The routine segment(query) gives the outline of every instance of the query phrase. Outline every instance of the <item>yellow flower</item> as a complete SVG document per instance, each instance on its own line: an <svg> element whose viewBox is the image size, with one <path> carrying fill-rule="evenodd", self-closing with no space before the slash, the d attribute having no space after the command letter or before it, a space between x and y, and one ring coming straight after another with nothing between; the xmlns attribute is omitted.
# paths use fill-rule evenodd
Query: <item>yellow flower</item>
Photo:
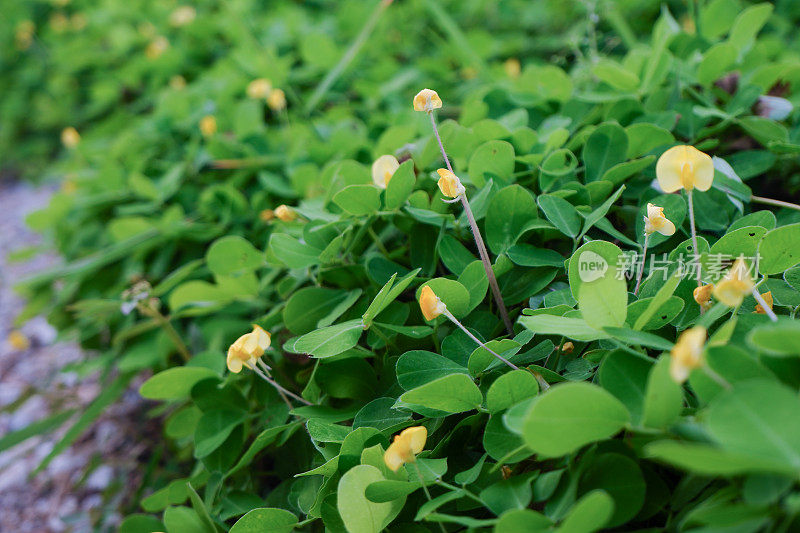
<svg viewBox="0 0 800 533"><path fill-rule="evenodd" d="M711 307L711 296L714 289L714 284L706 284L701 286L697 287L693 290L693 297L695 301L699 304L702 309L707 310Z"/></svg>
<svg viewBox="0 0 800 533"><path fill-rule="evenodd" d="M451 198L457 198L465 192L465 189L459 178L452 172L446 169L438 169L437 172L441 178L438 181L438 186L442 193L444 195Z"/></svg>
<svg viewBox="0 0 800 533"><path fill-rule="evenodd" d="M11 348L17 351L22 351L27 350L30 346L30 340L23 333L18 330L14 330L9 333L7 338L7 342Z"/></svg>
<svg viewBox="0 0 800 533"><path fill-rule="evenodd" d="M286 108L287 103L284 91L276 88L271 90L267 98L267 103L270 108L274 111L278 111L282 110Z"/></svg>
<svg viewBox="0 0 800 533"><path fill-rule="evenodd" d="M510 78L515 79L519 77L521 72L521 66L520 61L516 58L508 58L504 63L504 69L506 73Z"/></svg>
<svg viewBox="0 0 800 533"><path fill-rule="evenodd" d="M280 220L286 222L290 222L296 220L297 216L296 212L291 208L287 206L282 204L274 210L274 215Z"/></svg>
<svg viewBox="0 0 800 533"><path fill-rule="evenodd" d="M229 370L234 373L238 373L243 369L243 365L253 369L257 361L263 355L265 350L270 346L271 340L271 335L258 325L254 325L252 332L243 335L236 340L229 348L227 354L227 365Z"/></svg>
<svg viewBox="0 0 800 533"><path fill-rule="evenodd" d="M711 157L691 146L680 145L669 149L662 154L657 162L656 169L656 174L659 185L664 192L671 193L683 188L689 191L695 188L703 192L710 188L714 177L714 167Z"/></svg>
<svg viewBox="0 0 800 533"><path fill-rule="evenodd" d="M77 189L77 185L73 179L69 178L62 183L61 187L61 191L65 194L74 194Z"/></svg>
<svg viewBox="0 0 800 533"><path fill-rule="evenodd" d="M166 38L162 36L158 36L149 43L145 51L146 58L153 60L158 58L166 51L169 46L169 42Z"/></svg>
<svg viewBox="0 0 800 533"><path fill-rule="evenodd" d="M414 97L413 102L414 111L424 111L430 114L435 109L442 108L442 101L436 91L429 89L423 89Z"/></svg>
<svg viewBox="0 0 800 533"><path fill-rule="evenodd" d="M385 189L393 175L399 167L399 161L392 155L383 155L374 161L371 169L373 182L380 188Z"/></svg>
<svg viewBox="0 0 800 533"><path fill-rule="evenodd" d="M169 20L171 25L175 27L181 27L189 24L196 18L196 11L194 7L186 5L175 8L170 15Z"/></svg>
<svg viewBox="0 0 800 533"><path fill-rule="evenodd" d="M200 121L199 127L201 132L204 137L211 137L216 133L217 129L217 123L215 117L211 115L205 115Z"/></svg>
<svg viewBox="0 0 800 533"><path fill-rule="evenodd" d="M272 90L272 85L270 81L264 78L259 78L250 82L247 87L246 92L248 97L254 99L266 99Z"/></svg>
<svg viewBox="0 0 800 533"><path fill-rule="evenodd" d="M35 31L35 24L30 20L23 20L18 23L16 27L15 34L16 46L18 50L27 50L32 44Z"/></svg>
<svg viewBox="0 0 800 533"><path fill-rule="evenodd" d="M175 75L169 80L169 85L172 89L177 90L182 90L186 85L186 80L183 76L179 75Z"/></svg>
<svg viewBox="0 0 800 533"><path fill-rule="evenodd" d="M717 283L713 291L714 297L719 301L730 307L735 307L741 304L745 296L752 291L754 284L750 276L749 270L742 258L738 258L722 280Z"/></svg>
<svg viewBox="0 0 800 533"><path fill-rule="evenodd" d="M62 130L61 135L61 141L63 145L67 148L71 149L77 146L81 139L80 135L77 130L73 127L67 127Z"/></svg>
<svg viewBox="0 0 800 533"><path fill-rule="evenodd" d="M271 209L265 209L261 211L260 210L259 216L260 220L264 222L268 222L274 219L275 217L275 212Z"/></svg>
<svg viewBox="0 0 800 533"><path fill-rule="evenodd" d="M655 232L661 233L662 235L669 236L673 235L675 232L675 225L668 219L664 216L663 208L648 202L647 207L647 216L644 217L645 225L645 234L650 235Z"/></svg>
<svg viewBox="0 0 800 533"><path fill-rule="evenodd" d="M761 293L762 298L770 309L773 309L773 298L770 290L762 295ZM754 312L758 314L766 314L766 311L761 304L757 304Z"/></svg>
<svg viewBox="0 0 800 533"><path fill-rule="evenodd" d="M61 12L57 12L52 14L49 20L49 24L52 30L57 33L61 33L67 30L69 26L69 19Z"/></svg>
<svg viewBox="0 0 800 533"><path fill-rule="evenodd" d="M88 22L86 15L82 13L74 13L70 19L70 24L73 30L78 31L83 30L86 26Z"/></svg>
<svg viewBox="0 0 800 533"><path fill-rule="evenodd" d="M438 298L430 287L426 285L422 289L420 295L420 308L424 316L427 321L433 320L442 314L447 310L446 305Z"/></svg>
<svg viewBox="0 0 800 533"><path fill-rule="evenodd" d="M683 332L679 337L677 342L671 351L670 370L670 374L673 380L678 383L682 383L687 380L691 371L701 366L703 350L706 338L706 329L701 326L696 326Z"/></svg>
<svg viewBox="0 0 800 533"><path fill-rule="evenodd" d="M388 468L396 473L404 464L416 461L416 455L420 453L424 448L427 437L427 429L423 426L415 426L404 429L400 434L395 436L393 441L384 454L384 461Z"/></svg>
<svg viewBox="0 0 800 533"><path fill-rule="evenodd" d="M568 341L561 345L561 351L566 354L569 354L573 352L574 348L574 343L570 341Z"/></svg>

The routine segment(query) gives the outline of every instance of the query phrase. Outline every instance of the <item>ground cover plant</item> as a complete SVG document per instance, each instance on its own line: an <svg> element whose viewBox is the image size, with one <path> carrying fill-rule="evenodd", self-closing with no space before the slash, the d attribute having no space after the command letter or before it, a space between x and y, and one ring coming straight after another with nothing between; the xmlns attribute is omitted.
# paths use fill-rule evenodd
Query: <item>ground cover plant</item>
<svg viewBox="0 0 800 533"><path fill-rule="evenodd" d="M149 18L129 20L129 5L107 0L96 9L74 3L24 15L49 21L53 43L96 39L116 23L103 64L72 64L46 79L84 81L64 102L14 80L16 99L60 110L50 123L29 123L19 114L3 117L3 134L24 142L38 168L61 141L66 155L46 171L66 176L61 192L29 223L50 235L66 263L19 285L32 300L23 318L42 311L64 332L75 332L92 355L77 371L104 373L109 384L45 461L50 461L135 379L147 377L139 389L163 424L144 483L132 497L121 531L531 531L665 530L680 531L792 531L800 527L797 481L800 453L800 215L798 185L800 59L794 30L800 10L791 3L752 3L723 0L657 5L646 2L531 3L417 2L336 3L282 4L268 14L249 1L187 6L141 3ZM68 39L51 26L57 17L87 17L87 33ZM25 17L16 27L17 53L36 53L36 38L27 43ZM21 61L13 67L35 81L42 69ZM120 74L108 79L105 64Z"/></svg>

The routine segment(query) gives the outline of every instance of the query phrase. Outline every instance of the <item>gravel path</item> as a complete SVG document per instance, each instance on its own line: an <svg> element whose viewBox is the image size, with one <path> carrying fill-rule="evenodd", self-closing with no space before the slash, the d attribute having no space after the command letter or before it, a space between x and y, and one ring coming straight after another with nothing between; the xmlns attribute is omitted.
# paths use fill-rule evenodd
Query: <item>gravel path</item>
<svg viewBox="0 0 800 533"><path fill-rule="evenodd" d="M8 450L0 451L0 532L32 533L55 532L114 531L124 507L131 505L129 497L140 483L135 469L147 452L137 435L137 428L145 419L142 402L133 384L118 404L114 405L64 453L57 457L41 473L31 476L38 464L51 450L71 424L65 424L54 432L30 438ZM55 330L41 317L30 320L19 329L31 343L27 349L15 348L8 335L15 329L13 323L25 303L11 290L14 284L27 275L57 263L57 257L51 254L41 254L26 262L9 261L8 254L21 248L41 244L41 239L25 228L24 219L27 214L46 205L53 188L37 188L25 183L11 183L0 181L0 438L67 408L77 408L78 413L99 393L100 385L93 377L80 379L73 373L55 371L65 365L80 360L85 356L74 342L57 340Z"/></svg>

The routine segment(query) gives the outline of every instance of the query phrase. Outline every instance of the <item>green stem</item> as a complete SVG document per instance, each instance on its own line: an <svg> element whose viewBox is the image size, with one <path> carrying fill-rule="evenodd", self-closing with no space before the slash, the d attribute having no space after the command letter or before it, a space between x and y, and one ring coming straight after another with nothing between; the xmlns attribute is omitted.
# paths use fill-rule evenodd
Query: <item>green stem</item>
<svg viewBox="0 0 800 533"><path fill-rule="evenodd" d="M432 497L428 489L424 479L421 471L415 459L413 462L414 468L416 472L420 483L428 501L432 501ZM447 533L443 525L439 522L439 527L443 533Z"/></svg>
<svg viewBox="0 0 800 533"><path fill-rule="evenodd" d="M475 342L480 346L486 350L495 357L516 371L520 369L515 365L486 346L486 344L481 341L476 337L452 315L449 311L445 311L445 316L449 319L455 324Z"/></svg>
<svg viewBox="0 0 800 533"><path fill-rule="evenodd" d="M699 264L699 257L700 257L697 238L695 220L693 201L693 191L690 189L686 191L688 200L689 213L690 219L690 225L693 251L694 257L698 260L697 277L697 285L699 288L702 284L701 279L701 268Z"/></svg>
<svg viewBox="0 0 800 533"><path fill-rule="evenodd" d="M791 209L800 211L800 205L784 201L767 198L753 195L755 196L751 196L751 202L759 203Z"/></svg>
<svg viewBox="0 0 800 533"><path fill-rule="evenodd" d="M647 250L648 248L649 234L645 234L642 259L638 274L635 288L634 295L637 295L643 275L645 264Z"/></svg>
<svg viewBox="0 0 800 533"><path fill-rule="evenodd" d="M305 112L307 115L311 113L331 87L353 60L363 47L376 26L381 16L386 9L391 4L393 0L380 0L367 20L361 30L345 53L338 62L328 73L319 85L316 87L305 108Z"/></svg>

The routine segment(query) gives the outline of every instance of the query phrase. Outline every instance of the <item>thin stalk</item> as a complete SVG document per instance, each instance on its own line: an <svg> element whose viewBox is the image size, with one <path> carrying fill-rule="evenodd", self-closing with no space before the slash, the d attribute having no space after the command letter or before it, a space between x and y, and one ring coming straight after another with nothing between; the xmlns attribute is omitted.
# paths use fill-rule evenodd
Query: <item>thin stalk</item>
<svg viewBox="0 0 800 533"><path fill-rule="evenodd" d="M279 384L273 379L268 377L257 367L254 367L251 369L265 381L278 390L276 391L282 392L288 396L306 405L314 405L308 401L296 394L283 387Z"/></svg>
<svg viewBox="0 0 800 533"><path fill-rule="evenodd" d="M435 480L435 484L453 491L459 491L463 492L466 496L483 505L486 503L476 495L470 491L463 487L458 487L444 481L440 479Z"/></svg>
<svg viewBox="0 0 800 533"><path fill-rule="evenodd" d="M373 31L383 13L394 0L380 0L367 20L361 30L347 50L336 65L330 70L322 81L316 88L307 103L304 112L308 115L314 110L320 101L330 88L350 64L366 43L370 35Z"/></svg>
<svg viewBox="0 0 800 533"><path fill-rule="evenodd" d="M179 334L172 325L169 319L156 309L140 302L139 307L140 312L153 318L164 330L182 357L184 361L188 361L191 359L191 355L187 347L181 338Z"/></svg>
<svg viewBox="0 0 800 533"><path fill-rule="evenodd" d="M443 312L444 315L455 324L475 342L490 353L495 357L516 371L520 369L515 365L489 348L481 341L476 337L448 311Z"/></svg>
<svg viewBox="0 0 800 533"><path fill-rule="evenodd" d="M465 193L460 198L465 212L467 216L474 239L495 301L506 329L509 335L513 335L513 326L506 310L498 284L492 268L488 253ZM433 113L429 113L433 130L447 168L451 172L453 172L452 167L443 145Z"/></svg>
<svg viewBox="0 0 800 533"><path fill-rule="evenodd" d="M731 389L732 387L730 383L726 379L721 376L715 371L708 366L706 363L703 367L703 371L713 380L718 384L725 389Z"/></svg>
<svg viewBox="0 0 800 533"><path fill-rule="evenodd" d="M761 203L764 204L792 209L800 211L800 205L784 201L761 197L753 195L755 196L751 196L751 202Z"/></svg>
<svg viewBox="0 0 800 533"><path fill-rule="evenodd" d="M412 463L413 464L420 483L428 501L432 501L432 497L428 489L424 479L421 471L415 459ZM447 533L443 525L439 521L439 527L443 533Z"/></svg>
<svg viewBox="0 0 800 533"><path fill-rule="evenodd" d="M643 275L645 264L647 250L648 248L649 234L645 234L643 249L642 259L638 273L634 293L634 295L637 295Z"/></svg>
<svg viewBox="0 0 800 533"><path fill-rule="evenodd" d="M280 389L276 389L282 399L289 409L290 411L294 408L287 395ZM264 373L267 377L272 378L269 367L264 363L262 359L258 358L257 363L261 368Z"/></svg>
<svg viewBox="0 0 800 533"><path fill-rule="evenodd" d="M770 306L765 301L762 296L756 288L753 288L752 292L753 296L757 302L764 310L767 315L773 322L777 322L778 318Z"/></svg>
<svg viewBox="0 0 800 533"><path fill-rule="evenodd" d="M698 287L702 285L701 278L701 268L699 264L699 251L698 247L693 202L693 190L686 190L687 195L689 211L691 235L694 255L697 260L698 258L697 279L697 285Z"/></svg>

